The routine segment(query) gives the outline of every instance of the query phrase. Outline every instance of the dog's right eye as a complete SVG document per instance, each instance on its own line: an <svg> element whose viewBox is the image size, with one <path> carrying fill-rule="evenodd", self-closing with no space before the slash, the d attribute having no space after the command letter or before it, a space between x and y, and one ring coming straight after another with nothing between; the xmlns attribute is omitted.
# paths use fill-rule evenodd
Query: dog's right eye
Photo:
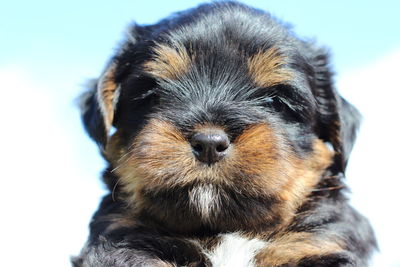
<svg viewBox="0 0 400 267"><path fill-rule="evenodd" d="M284 103L278 98L280 97L269 97L263 100L263 106L267 108L273 109L276 112L281 112L285 107L285 103Z"/></svg>
<svg viewBox="0 0 400 267"><path fill-rule="evenodd" d="M303 121L302 114L303 112L300 111L295 108L296 107L291 101L287 99L282 96L271 96L273 97L268 97L264 99L263 98L262 105L263 107L270 111L272 111L279 114L284 117L293 121Z"/></svg>
<svg viewBox="0 0 400 267"><path fill-rule="evenodd" d="M145 101L151 105L149 106L155 106L159 105L161 101L160 98L159 94L156 93L155 90L150 90L145 93L141 95L140 96L135 98L135 100L140 101Z"/></svg>

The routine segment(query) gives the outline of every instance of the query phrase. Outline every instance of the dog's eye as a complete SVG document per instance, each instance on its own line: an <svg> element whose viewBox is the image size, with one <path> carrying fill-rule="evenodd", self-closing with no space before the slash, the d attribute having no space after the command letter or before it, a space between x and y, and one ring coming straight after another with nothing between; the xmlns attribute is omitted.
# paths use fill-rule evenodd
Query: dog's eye
<svg viewBox="0 0 400 267"><path fill-rule="evenodd" d="M150 90L140 96L135 98L135 100L140 101L146 101L151 106L156 106L160 105L162 100L161 99L160 95L155 92L155 90Z"/></svg>
<svg viewBox="0 0 400 267"><path fill-rule="evenodd" d="M267 105L272 104L274 101L275 100L274 97L268 97L264 99L264 103Z"/></svg>
<svg viewBox="0 0 400 267"><path fill-rule="evenodd" d="M263 106L270 111L275 113L279 113L282 116L289 120L299 122L303 121L302 113L294 107L293 106L290 102L290 101L283 99L285 98L277 97L273 97L271 98L266 98L263 102Z"/></svg>
<svg viewBox="0 0 400 267"><path fill-rule="evenodd" d="M277 97L274 96L270 97L264 98L262 102L264 107L271 109L272 109L277 112L281 112L283 109L285 104Z"/></svg>

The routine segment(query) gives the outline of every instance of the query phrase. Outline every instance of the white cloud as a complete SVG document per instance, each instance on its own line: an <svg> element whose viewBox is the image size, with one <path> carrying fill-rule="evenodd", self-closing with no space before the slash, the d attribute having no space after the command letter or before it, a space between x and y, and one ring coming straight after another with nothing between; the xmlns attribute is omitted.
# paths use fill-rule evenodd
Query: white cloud
<svg viewBox="0 0 400 267"><path fill-rule="evenodd" d="M2 82L3 98L0 108L3 126L0 134L2 171L2 190L0 197L2 216L0 231L2 258L3 266L70 266L69 255L78 253L87 236L87 225L92 213L96 208L100 192L95 173L92 180L83 179L75 160L78 151L74 151L70 142L70 137L65 130L64 121L60 120L55 108L57 104L47 91L42 84L37 84L26 71L12 67L0 69L0 78Z"/></svg>
<svg viewBox="0 0 400 267"><path fill-rule="evenodd" d="M347 174L347 179L352 191L352 204L369 218L375 229L378 239L381 252L376 258L375 266L400 266L400 256L398 252L398 239L400 235L398 224L400 217L399 212L400 195L398 189L400 185L399 159L400 143L399 133L400 129L399 122L399 107L400 87L398 81L399 77L398 64L400 60L400 49L385 56L378 61L353 72L343 75L338 84L340 90L361 112L364 118L357 142L353 152Z"/></svg>

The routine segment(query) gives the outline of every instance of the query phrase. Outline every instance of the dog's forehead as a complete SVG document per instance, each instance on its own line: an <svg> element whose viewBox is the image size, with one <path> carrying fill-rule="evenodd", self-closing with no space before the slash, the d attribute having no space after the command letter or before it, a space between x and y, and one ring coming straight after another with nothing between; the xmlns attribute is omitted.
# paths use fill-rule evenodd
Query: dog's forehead
<svg viewBox="0 0 400 267"><path fill-rule="evenodd" d="M176 16L145 28L139 27L132 29L132 34L145 32L149 35L135 39L118 59L117 83L126 81L125 90L131 90L136 87L133 81L142 75L149 77L156 82L147 83L152 86L157 83L157 90L167 94L178 94L181 99L193 98L198 96L212 99L249 100L250 92L259 89L267 89L282 85L287 85L306 95L310 94L307 71L307 60L304 59L299 40L292 35L288 29L278 23L267 14L238 6L236 11L218 5L209 10L200 10L196 9L184 14L180 13ZM140 91L153 88L141 86ZM132 73L128 77L125 73Z"/></svg>
<svg viewBox="0 0 400 267"><path fill-rule="evenodd" d="M242 84L251 84L258 87L269 87L280 84L284 84L294 80L294 71L290 70L289 65L293 64L291 55L295 53L296 45L293 45L294 40L287 29L279 24L266 13L237 6L235 10L222 6L208 10L197 9L184 14L180 14L168 23L168 27L164 27L154 37L154 45L149 49L152 56L143 65L145 71L162 81L177 81L181 80L188 81L192 80L212 83L216 87L229 83L235 87Z"/></svg>

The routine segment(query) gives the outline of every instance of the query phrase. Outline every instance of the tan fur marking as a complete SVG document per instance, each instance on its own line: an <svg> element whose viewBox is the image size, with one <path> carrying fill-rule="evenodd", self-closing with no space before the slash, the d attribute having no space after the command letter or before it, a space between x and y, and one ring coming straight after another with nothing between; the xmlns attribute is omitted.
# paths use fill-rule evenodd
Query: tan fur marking
<svg viewBox="0 0 400 267"><path fill-rule="evenodd" d="M284 68L285 61L285 57L279 53L279 51L275 48L270 48L269 50L260 52L255 55L248 60L248 66L249 72L257 86L262 87L270 87L275 85L282 84L286 83L292 79L293 75L289 70Z"/></svg>
<svg viewBox="0 0 400 267"><path fill-rule="evenodd" d="M273 171L276 163L283 156L279 150L280 143L276 135L276 133L265 124L259 124L251 127L243 132L235 141L235 147L239 157L239 163L246 172L251 175L259 175L266 172L266 170Z"/></svg>
<svg viewBox="0 0 400 267"><path fill-rule="evenodd" d="M108 132L111 127L113 121L115 104L116 99L115 98L117 92L118 86L114 81L114 77L116 69L116 63L111 63L100 78L98 82L97 88L97 92L98 100L102 114L103 114L106 131Z"/></svg>
<svg viewBox="0 0 400 267"><path fill-rule="evenodd" d="M269 243L256 257L257 262L259 266L277 267L286 264L296 264L301 260L308 257L326 255L343 251L343 242L334 237L326 238L322 238L312 233L301 232L297 233L287 233Z"/></svg>
<svg viewBox="0 0 400 267"><path fill-rule="evenodd" d="M235 166L251 177L257 177L257 179L252 178L248 186L249 190L259 190L277 198L280 204L275 206L271 213L279 214L282 219L282 224L287 225L295 215L296 209L307 200L307 197L318 182L323 172L331 163L333 154L321 140L315 141L311 155L304 159L298 158L287 144L277 136L281 136L264 124L260 124L252 127L245 131L235 142L236 147L235 152L237 156Z"/></svg>
<svg viewBox="0 0 400 267"><path fill-rule="evenodd" d="M157 77L163 79L176 79L187 71L190 65L191 59L185 47L180 45L175 48L173 48L163 44L158 44L154 49L155 55L154 59L145 63L144 66L145 70L151 73Z"/></svg>
<svg viewBox="0 0 400 267"><path fill-rule="evenodd" d="M312 189L317 185L324 170L331 164L332 160L333 154L321 140L317 139L313 146L313 153L309 157L305 159L291 158L292 164L292 168L287 170L287 174L290 178L284 187L278 192L278 198L282 201L284 208L281 210L286 211L286 215L284 217L288 218L293 217L296 210L299 206L307 200L307 196L311 193ZM289 223L288 219L287 223Z"/></svg>
<svg viewBox="0 0 400 267"><path fill-rule="evenodd" d="M138 200L142 188L152 188L163 187L167 188L176 184L184 183L189 179L191 170L194 163L194 159L191 155L190 145L185 139L180 132L175 129L170 123L154 119L149 121L148 125L141 131L132 145L132 150L129 155L116 170L120 177L125 190L130 195Z"/></svg>

